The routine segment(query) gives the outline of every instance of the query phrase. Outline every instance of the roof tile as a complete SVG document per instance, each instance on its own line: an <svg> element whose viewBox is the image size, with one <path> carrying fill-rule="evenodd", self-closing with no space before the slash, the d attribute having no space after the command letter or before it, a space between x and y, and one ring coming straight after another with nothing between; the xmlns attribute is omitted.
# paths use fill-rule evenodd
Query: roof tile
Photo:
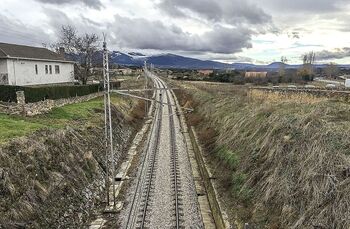
<svg viewBox="0 0 350 229"><path fill-rule="evenodd" d="M60 61L64 60L64 58L60 56L60 55L45 48L43 48L28 46L13 44L4 43L0 43L0 59L1 57L5 58L7 57L18 58L28 58L35 59L56 60L60 60Z"/></svg>

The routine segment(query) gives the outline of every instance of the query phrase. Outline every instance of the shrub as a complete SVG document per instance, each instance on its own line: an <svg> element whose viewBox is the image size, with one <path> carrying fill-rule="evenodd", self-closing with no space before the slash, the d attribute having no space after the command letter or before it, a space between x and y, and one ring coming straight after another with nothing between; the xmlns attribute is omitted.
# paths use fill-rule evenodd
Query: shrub
<svg viewBox="0 0 350 229"><path fill-rule="evenodd" d="M55 100L64 98L68 98L78 96L82 96L90 94L95 93L101 90L100 85L96 84L92 85L85 85L53 86L31 87L14 86L10 85L0 85L0 100L6 102L17 102L16 95L16 91L24 91L26 103L31 103L41 101L47 99Z"/></svg>
<svg viewBox="0 0 350 229"><path fill-rule="evenodd" d="M57 86L35 87L25 87L24 90L26 101L27 103L31 103L36 102L47 99L55 100L57 99L68 98L78 96L82 96L98 92L100 90L100 86L96 84L94 85L85 85L63 86Z"/></svg>
<svg viewBox="0 0 350 229"><path fill-rule="evenodd" d="M19 86L4 85L0 85L0 101L7 102L17 102L17 98L16 93L18 91L23 90L23 88Z"/></svg>

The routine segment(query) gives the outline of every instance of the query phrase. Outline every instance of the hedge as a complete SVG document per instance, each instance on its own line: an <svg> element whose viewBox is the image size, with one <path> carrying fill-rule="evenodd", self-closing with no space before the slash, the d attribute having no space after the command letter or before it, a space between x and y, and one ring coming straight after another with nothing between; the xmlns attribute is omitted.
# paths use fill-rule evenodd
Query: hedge
<svg viewBox="0 0 350 229"><path fill-rule="evenodd" d="M95 93L101 90L100 85L98 84L91 85L87 85L55 86L30 87L15 86L7 85L0 85L0 100L6 102L17 102L16 97L16 91L24 91L26 103L31 103L41 101L47 99L55 100L57 99L68 98L77 96L81 96L90 94Z"/></svg>
<svg viewBox="0 0 350 229"><path fill-rule="evenodd" d="M17 102L16 95L16 91L24 90L21 88L23 87L18 86L0 85L0 101L7 102Z"/></svg>

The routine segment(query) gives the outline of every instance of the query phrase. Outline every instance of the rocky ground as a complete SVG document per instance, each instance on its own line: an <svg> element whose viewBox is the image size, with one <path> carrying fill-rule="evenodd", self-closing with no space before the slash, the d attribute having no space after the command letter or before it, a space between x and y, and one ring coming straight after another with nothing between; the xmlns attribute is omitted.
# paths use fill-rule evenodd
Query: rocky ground
<svg viewBox="0 0 350 229"><path fill-rule="evenodd" d="M156 160L152 183L150 199L148 203L145 226L151 228L171 228L175 226L175 213L174 200L175 196L172 175L172 169L171 150L170 128L169 124L170 120L168 106L164 105L161 110L161 116L159 142L158 148L156 152ZM201 228L203 225L200 214L190 165L183 135L181 132L179 120L177 115L173 115L175 128L176 143L176 150L178 157L178 186L179 190L178 194L179 200L180 226L186 228ZM147 186L147 180L137 188L137 183L138 179L144 179L143 176L148 170L150 163L149 159L152 154L151 150L153 146L154 138L158 137L155 132L157 128L155 127L150 133L150 150L146 150L144 155L146 158L144 169L142 171L142 164L143 160L139 161L139 175L134 177L131 181L131 185L128 192L130 194L126 196L125 209L120 213L119 217L120 227L125 227L128 219L129 213L135 214L136 222L134 226L138 226L140 208L142 211L144 204L142 194ZM163 91L162 100L165 103L175 104L171 93L169 91L169 102ZM134 203L134 209L130 211L132 201L134 197L135 192L137 200L141 194L139 202ZM157 122L157 116L159 110L156 110L154 122ZM159 103L156 109L160 109Z"/></svg>

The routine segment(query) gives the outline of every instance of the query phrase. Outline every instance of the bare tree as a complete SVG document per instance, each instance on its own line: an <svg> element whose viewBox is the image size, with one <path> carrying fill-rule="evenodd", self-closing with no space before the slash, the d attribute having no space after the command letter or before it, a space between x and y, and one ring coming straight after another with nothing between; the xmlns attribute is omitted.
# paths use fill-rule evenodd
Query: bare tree
<svg viewBox="0 0 350 229"><path fill-rule="evenodd" d="M98 50L98 43L99 37L94 33L88 34L87 32L83 35L78 35L77 30L72 26L68 25L66 26L62 26L61 28L58 42L52 45L52 47L56 47L57 52L60 47L64 48L66 53L78 56L80 61L80 67L78 64L74 68L76 77L83 83L81 84L86 84L88 80L91 75L91 70L93 63L92 59L94 55Z"/></svg>
<svg viewBox="0 0 350 229"><path fill-rule="evenodd" d="M312 51L308 53L307 53L302 56L303 62L304 67L311 68L313 68L313 64L315 63L316 55L316 53Z"/></svg>
<svg viewBox="0 0 350 229"><path fill-rule="evenodd" d="M305 80L311 80L313 79L314 71L313 65L314 65L316 58L316 53L312 51L311 52L304 54L301 58L303 62L303 66L298 70L298 74Z"/></svg>
<svg viewBox="0 0 350 229"><path fill-rule="evenodd" d="M336 63L331 62L331 63L328 64L325 69L325 74L326 72L327 77L332 78L336 78L336 74L338 74L339 70Z"/></svg>
<svg viewBox="0 0 350 229"><path fill-rule="evenodd" d="M281 77L285 76L285 71L286 65L288 61L287 57L283 56L281 58L281 62L279 70L279 76Z"/></svg>
<svg viewBox="0 0 350 229"><path fill-rule="evenodd" d="M56 49L60 48L58 47L63 47L67 53L76 53L77 51L76 46L76 42L78 38L77 31L73 26L68 25L66 26L62 26L60 32L59 38L59 42L55 45L57 46Z"/></svg>
<svg viewBox="0 0 350 229"><path fill-rule="evenodd" d="M88 79L91 74L92 63L92 59L95 52L98 51L98 36L95 34L85 34L85 35L81 37L77 37L75 43L76 48L81 55L81 62L83 69L84 67L84 72L82 75L81 79L83 84L87 84L86 83Z"/></svg>

